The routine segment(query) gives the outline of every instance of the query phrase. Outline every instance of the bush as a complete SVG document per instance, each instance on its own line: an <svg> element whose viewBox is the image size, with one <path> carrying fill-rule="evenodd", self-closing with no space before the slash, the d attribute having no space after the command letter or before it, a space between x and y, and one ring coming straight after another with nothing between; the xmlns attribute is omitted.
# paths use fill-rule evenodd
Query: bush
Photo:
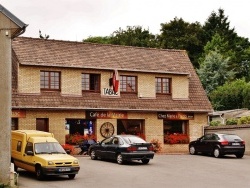
<svg viewBox="0 0 250 188"><path fill-rule="evenodd" d="M249 124L250 122L250 116L243 116L245 117L240 117L242 118L238 119L238 124L237 122L238 125L245 124Z"/></svg>
<svg viewBox="0 0 250 188"><path fill-rule="evenodd" d="M226 120L226 125L237 125L238 123L238 119L234 118L231 118Z"/></svg>
<svg viewBox="0 0 250 188"><path fill-rule="evenodd" d="M210 124L210 126L217 126L221 124L221 122L219 121L211 121Z"/></svg>
<svg viewBox="0 0 250 188"><path fill-rule="evenodd" d="M162 143L157 139L152 139L151 142L152 143L154 148L154 152L158 153L159 152L162 150L162 145L161 147Z"/></svg>

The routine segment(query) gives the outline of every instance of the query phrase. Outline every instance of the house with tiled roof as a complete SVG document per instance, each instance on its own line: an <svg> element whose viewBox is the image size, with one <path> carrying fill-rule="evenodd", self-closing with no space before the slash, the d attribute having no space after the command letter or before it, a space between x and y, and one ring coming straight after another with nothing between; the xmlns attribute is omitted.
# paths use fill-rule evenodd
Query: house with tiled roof
<svg viewBox="0 0 250 188"><path fill-rule="evenodd" d="M12 42L12 62L13 66L12 77L12 129L35 129L53 132L55 136L61 143L65 143L65 134L95 135L98 141L113 134L137 134L144 137L149 142L154 139L158 139L163 144L163 152L187 152L187 142L196 138L203 134L203 128L208 122L208 113L212 112L212 107L185 50L173 50L133 47L113 45L95 44L91 43L41 39L35 38L17 37Z"/></svg>

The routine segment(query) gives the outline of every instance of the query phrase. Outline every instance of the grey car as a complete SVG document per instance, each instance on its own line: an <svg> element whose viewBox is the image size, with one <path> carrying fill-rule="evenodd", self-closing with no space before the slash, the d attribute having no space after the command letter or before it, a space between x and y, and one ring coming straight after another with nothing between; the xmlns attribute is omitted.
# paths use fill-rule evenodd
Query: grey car
<svg viewBox="0 0 250 188"><path fill-rule="evenodd" d="M118 135L116 136L112 136L103 140L102 141L92 145L89 148L89 152L88 152L92 160L98 159L107 159L116 160L118 164L122 164L127 161L138 160L145 164L149 163L150 159L153 159L154 155L154 149L152 143L148 143L143 139L137 136L133 135Z"/></svg>

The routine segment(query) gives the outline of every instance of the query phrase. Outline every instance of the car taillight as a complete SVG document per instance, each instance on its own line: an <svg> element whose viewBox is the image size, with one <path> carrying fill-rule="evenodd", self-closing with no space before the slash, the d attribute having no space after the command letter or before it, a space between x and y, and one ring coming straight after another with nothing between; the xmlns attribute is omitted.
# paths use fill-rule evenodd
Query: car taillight
<svg viewBox="0 0 250 188"><path fill-rule="evenodd" d="M242 145L245 145L245 141L242 141Z"/></svg>
<svg viewBox="0 0 250 188"><path fill-rule="evenodd" d="M149 146L148 149L150 151L154 151L154 147L153 146Z"/></svg>
<svg viewBox="0 0 250 188"><path fill-rule="evenodd" d="M137 147L131 146L127 148L127 151L131 152L136 151L137 151Z"/></svg>
<svg viewBox="0 0 250 188"><path fill-rule="evenodd" d="M229 142L225 140L220 142L222 146L223 145L229 145Z"/></svg>

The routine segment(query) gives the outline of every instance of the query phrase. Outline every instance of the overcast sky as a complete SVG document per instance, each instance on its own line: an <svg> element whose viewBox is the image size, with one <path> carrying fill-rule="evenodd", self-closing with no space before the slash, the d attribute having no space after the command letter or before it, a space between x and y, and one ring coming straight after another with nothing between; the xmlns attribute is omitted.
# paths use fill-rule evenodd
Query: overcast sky
<svg viewBox="0 0 250 188"><path fill-rule="evenodd" d="M50 35L50 39L54 39L76 41L81 41L91 36L108 36L120 28L124 29L128 26L141 26L149 31L153 34L160 34L160 23L168 23L176 17L181 18L185 21L191 23L198 21L203 25L207 18L211 15L212 11L218 12L218 8L222 8L230 23L231 28L234 28L238 35L242 37L250 38L250 21L248 0L0 0L0 4L21 20L28 25L25 33L20 36L32 37L36 38L39 37L39 30L41 30L43 35Z"/></svg>

